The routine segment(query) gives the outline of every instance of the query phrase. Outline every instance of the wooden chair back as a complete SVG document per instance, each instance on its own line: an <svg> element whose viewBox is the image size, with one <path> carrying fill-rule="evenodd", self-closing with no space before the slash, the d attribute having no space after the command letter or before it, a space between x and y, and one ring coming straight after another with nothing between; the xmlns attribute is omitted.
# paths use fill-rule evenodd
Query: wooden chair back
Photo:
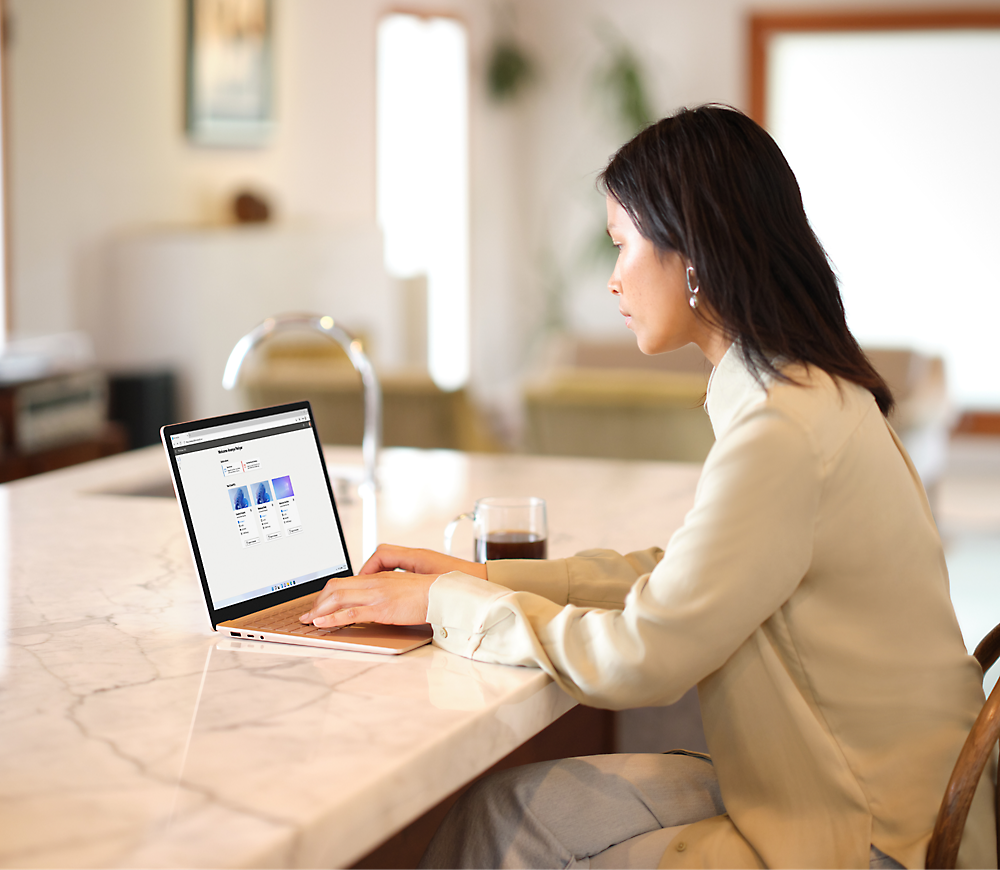
<svg viewBox="0 0 1000 870"><path fill-rule="evenodd" d="M1000 735L1000 681L994 688L977 718L960 753L947 787L928 847L926 862L926 868L955 868L959 849L966 821L978 783ZM1000 624L981 641L974 654L985 673L1000 657ZM1000 778L997 780L997 837L1000 844Z"/></svg>

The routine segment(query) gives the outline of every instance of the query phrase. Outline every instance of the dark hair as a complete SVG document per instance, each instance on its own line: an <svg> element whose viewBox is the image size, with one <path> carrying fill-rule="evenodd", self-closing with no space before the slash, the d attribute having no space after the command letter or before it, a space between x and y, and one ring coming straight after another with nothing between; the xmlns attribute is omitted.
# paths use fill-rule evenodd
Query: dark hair
<svg viewBox="0 0 1000 870"><path fill-rule="evenodd" d="M738 345L746 366L760 380L762 372L789 381L774 365L775 358L812 365L870 390L883 414L887 416L895 403L889 387L868 360L847 327L837 281L826 254L807 221L795 176L774 140L750 118L728 106L708 105L681 111L646 128L616 152L598 182L629 214L639 232L661 251L676 251L692 263L700 286L698 315L708 318Z"/></svg>

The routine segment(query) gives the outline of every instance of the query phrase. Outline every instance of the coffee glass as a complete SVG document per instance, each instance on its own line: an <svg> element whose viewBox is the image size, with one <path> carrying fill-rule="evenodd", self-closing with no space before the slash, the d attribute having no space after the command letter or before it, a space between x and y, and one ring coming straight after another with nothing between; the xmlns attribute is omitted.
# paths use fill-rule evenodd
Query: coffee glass
<svg viewBox="0 0 1000 870"><path fill-rule="evenodd" d="M501 559L547 559L547 522L545 500L535 497L489 497L477 500L473 511L456 517L445 529L444 546L446 554L452 555L452 540L459 523L464 519L471 519L474 531L474 561L481 563Z"/></svg>

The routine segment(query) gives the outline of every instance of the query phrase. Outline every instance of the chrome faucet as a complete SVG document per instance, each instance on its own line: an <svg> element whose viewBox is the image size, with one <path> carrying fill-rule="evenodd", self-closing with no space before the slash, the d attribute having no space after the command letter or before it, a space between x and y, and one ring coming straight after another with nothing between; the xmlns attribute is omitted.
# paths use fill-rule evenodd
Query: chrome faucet
<svg viewBox="0 0 1000 870"><path fill-rule="evenodd" d="M233 390L237 383L239 373L249 353L262 341L279 332L294 330L308 330L326 335L340 345L361 377L364 403L364 428L362 446L364 477L359 489L363 504L363 548L365 560L374 551L377 540L375 517L376 470L382 439L382 393L379 381L369 358L363 349L361 342L335 323L333 317L302 313L289 313L269 317L241 338L233 348L226 364L222 384L226 390Z"/></svg>

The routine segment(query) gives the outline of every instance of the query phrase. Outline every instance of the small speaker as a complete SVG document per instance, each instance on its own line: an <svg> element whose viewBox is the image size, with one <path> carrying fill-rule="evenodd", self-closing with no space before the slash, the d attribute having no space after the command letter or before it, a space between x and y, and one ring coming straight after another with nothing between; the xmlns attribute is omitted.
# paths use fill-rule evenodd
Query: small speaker
<svg viewBox="0 0 1000 870"><path fill-rule="evenodd" d="M130 449L160 443L159 430L164 425L176 422L176 377L172 371L151 371L147 372L121 372L109 375L109 418L122 424L128 433Z"/></svg>

